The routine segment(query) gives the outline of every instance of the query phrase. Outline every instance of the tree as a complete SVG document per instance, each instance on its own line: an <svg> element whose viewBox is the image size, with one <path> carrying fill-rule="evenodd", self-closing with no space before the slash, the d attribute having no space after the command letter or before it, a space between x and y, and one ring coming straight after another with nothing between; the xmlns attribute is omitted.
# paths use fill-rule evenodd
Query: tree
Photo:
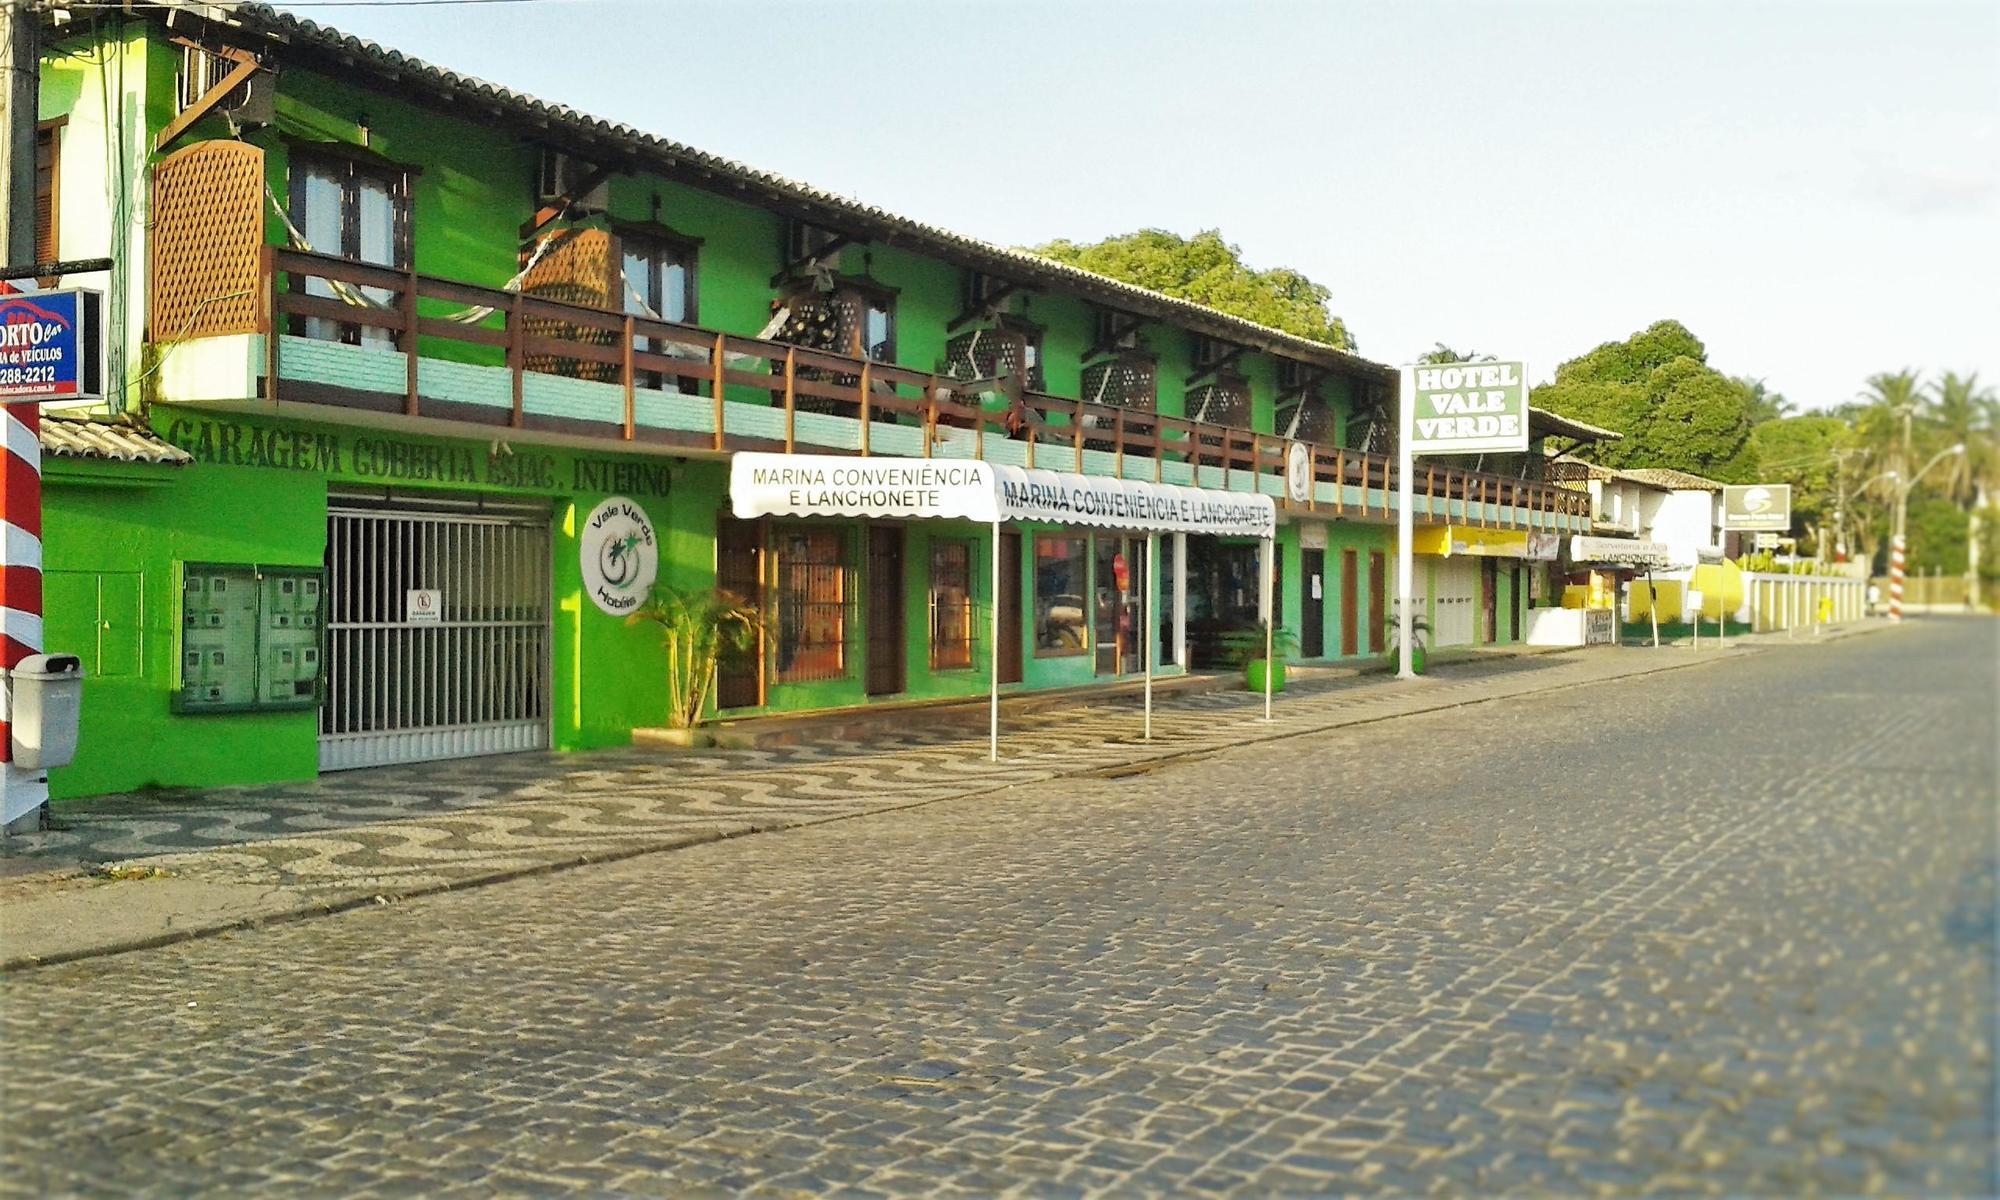
<svg viewBox="0 0 2000 1200"><path fill-rule="evenodd" d="M1455 350L1441 342L1436 342L1432 350L1417 357L1416 362L1423 365L1446 364L1462 362L1488 362L1496 360L1494 355L1475 352L1462 352Z"/></svg>
<svg viewBox="0 0 2000 1200"><path fill-rule="evenodd" d="M1756 476L1756 451L1751 442L1751 394L1736 381L1707 365L1705 346L1680 323L1664 319L1622 342L1608 342L1558 367L1554 381L1533 391L1534 403L1558 413L1621 432L1623 441L1580 448L1578 455L1611 467L1671 467L1729 482L1748 482Z"/></svg>
<svg viewBox="0 0 2000 1200"><path fill-rule="evenodd" d="M1031 253L1197 303L1304 338L1353 352L1357 346L1343 321L1329 310L1331 290L1292 268L1278 267L1259 270L1244 264L1239 248L1224 241L1218 229L1203 230L1189 239L1159 228L1143 230L1084 245L1061 239L1030 249Z"/></svg>
<svg viewBox="0 0 2000 1200"><path fill-rule="evenodd" d="M1783 395L1769 390L1764 379L1739 376L1734 381L1745 390L1750 417L1754 425L1791 415L1794 407Z"/></svg>
<svg viewBox="0 0 2000 1200"><path fill-rule="evenodd" d="M2000 403L1991 389L1979 386L1976 372L1963 376L1947 371L1936 384L1924 413L1927 425L1933 428L1939 448L1962 444L1965 453L1940 464L1940 487L1947 497L1968 510L1982 505L2000 481Z"/></svg>
<svg viewBox="0 0 2000 1200"><path fill-rule="evenodd" d="M1791 484L1793 519L1817 540L1829 533L1836 503L1840 500L1839 476L1852 445L1853 432L1845 420L1832 416L1800 415L1765 420L1753 427L1750 443L1757 459L1759 482ZM1860 481L1850 473L1849 485Z"/></svg>

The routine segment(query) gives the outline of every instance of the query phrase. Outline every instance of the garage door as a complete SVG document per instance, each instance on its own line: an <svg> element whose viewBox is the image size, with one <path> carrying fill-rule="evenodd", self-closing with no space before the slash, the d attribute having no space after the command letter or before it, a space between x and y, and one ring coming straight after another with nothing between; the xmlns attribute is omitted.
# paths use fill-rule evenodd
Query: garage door
<svg viewBox="0 0 2000 1200"><path fill-rule="evenodd" d="M1476 558L1445 558L1436 562L1434 644L1440 646L1470 645L1474 642L1478 606L1479 572Z"/></svg>
<svg viewBox="0 0 2000 1200"><path fill-rule="evenodd" d="M434 500L373 501L335 497L328 508L326 698L320 714L319 760L322 771L538 749L549 745L550 547L547 509Z"/></svg>

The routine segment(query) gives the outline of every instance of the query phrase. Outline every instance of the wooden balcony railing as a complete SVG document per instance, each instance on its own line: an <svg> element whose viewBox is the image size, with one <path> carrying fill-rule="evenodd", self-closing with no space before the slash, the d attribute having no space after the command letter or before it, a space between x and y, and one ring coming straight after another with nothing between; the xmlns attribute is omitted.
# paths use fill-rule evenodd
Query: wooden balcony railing
<svg viewBox="0 0 2000 1200"><path fill-rule="evenodd" d="M1283 474L1289 441L1274 434L1026 391L1017 378L972 381L702 328L458 283L324 255L267 246L262 257L263 332L298 333L310 318L408 350L401 394L349 395L335 401L521 428L545 427L551 419L529 412L524 403L527 381L540 374L588 378L622 388L622 411L588 426L610 439L673 442L704 450L833 448L798 438L798 414L816 412L855 420L861 455L871 454L880 426L920 427L926 455L942 443L941 430L970 431L975 456L986 457L987 438L1024 441L1027 464L1035 467L1037 446L1058 446L1113 454L1116 474L1129 477L1134 459L1156 480L1171 461L1220 470L1225 487L1247 488L1254 476ZM1468 505L1468 523L1485 523L1478 505L1510 506L1545 514L1588 515L1589 495L1551 484L1421 462L1414 483L1418 496ZM1309 511L1388 516L1395 483L1393 457L1334 446L1309 444L1314 479L1337 487L1336 499L1299 505ZM476 409L419 393L419 360L434 357L506 369L511 381L511 406ZM679 433L647 427L638 420L638 397L657 390L713 404L712 433ZM739 404L783 410L782 438L731 433L727 410ZM283 337L266 336L268 395L278 393ZM326 386L284 383L306 400ZM307 293L309 280L345 297ZM1360 504L1348 504L1344 488L1359 489Z"/></svg>

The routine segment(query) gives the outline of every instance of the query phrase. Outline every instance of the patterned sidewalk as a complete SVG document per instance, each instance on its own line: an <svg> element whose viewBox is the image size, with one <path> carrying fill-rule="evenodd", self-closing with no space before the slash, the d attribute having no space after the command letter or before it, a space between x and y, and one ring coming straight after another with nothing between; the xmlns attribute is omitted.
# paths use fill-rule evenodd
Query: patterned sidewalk
<svg viewBox="0 0 2000 1200"><path fill-rule="evenodd" d="M15 867L101 871L288 889L317 904L355 896L401 897L479 880L987 793L1063 777L1134 773L1246 743L1287 738L1381 719L1719 661L1716 651L1606 649L1591 652L1465 663L1406 684L1378 674L1299 683L1278 698L1271 723L1262 721L1262 696L1238 690L1183 696L1155 704L1153 741L1142 742L1139 704L1124 700L1016 716L1003 725L1001 762L987 761L985 739L956 726L849 744L696 752L626 749L569 755L531 754L339 773L310 783L108 798L58 810L61 829L15 841L0 851Z"/></svg>

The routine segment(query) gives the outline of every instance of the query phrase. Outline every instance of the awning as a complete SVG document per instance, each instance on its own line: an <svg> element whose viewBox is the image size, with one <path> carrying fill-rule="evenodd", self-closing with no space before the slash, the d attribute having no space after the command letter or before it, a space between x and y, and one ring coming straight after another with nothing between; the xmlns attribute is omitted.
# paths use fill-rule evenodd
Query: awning
<svg viewBox="0 0 2000 1200"><path fill-rule="evenodd" d="M732 459L730 488L734 515L746 519L761 516L957 519L985 522L1030 521L1142 531L1273 537L1276 525L1275 504L1270 496L1025 468L986 461L741 452Z"/></svg>

